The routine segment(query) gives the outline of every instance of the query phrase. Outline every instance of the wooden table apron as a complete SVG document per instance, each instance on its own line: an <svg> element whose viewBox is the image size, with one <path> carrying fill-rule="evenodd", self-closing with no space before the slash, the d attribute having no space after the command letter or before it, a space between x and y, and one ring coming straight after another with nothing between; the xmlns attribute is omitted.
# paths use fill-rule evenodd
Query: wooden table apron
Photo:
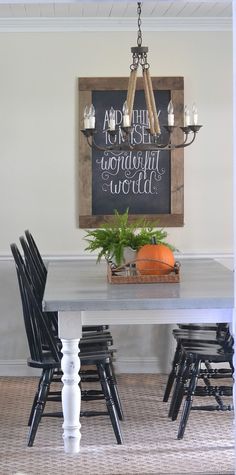
<svg viewBox="0 0 236 475"><path fill-rule="evenodd" d="M103 324L118 325L194 323L232 322L233 306L233 273L212 259L182 259L181 264L181 273L180 284L138 284L112 285L107 283L105 262L96 266L95 261L81 260L50 262L43 302L43 311L57 311L59 322L59 336L62 342L62 364L63 375L62 404L64 420L63 426L64 450L68 453L77 453L80 449L80 407L81 397L79 385L79 375L80 361L78 351L78 346L82 330L82 325L96 325Z"/></svg>

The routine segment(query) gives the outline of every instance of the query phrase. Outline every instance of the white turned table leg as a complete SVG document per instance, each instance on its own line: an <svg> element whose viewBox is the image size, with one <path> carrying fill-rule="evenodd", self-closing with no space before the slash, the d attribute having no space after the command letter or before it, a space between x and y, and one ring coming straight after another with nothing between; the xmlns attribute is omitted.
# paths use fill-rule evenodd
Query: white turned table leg
<svg viewBox="0 0 236 475"><path fill-rule="evenodd" d="M64 442L64 449L66 453L78 453L80 449L80 440L81 436L80 431L80 419L81 393L79 385L80 378L79 376L80 362L78 345L81 336L82 328L81 316L80 312L61 312L59 315L59 336L62 342L62 357L61 366L63 373L62 379L63 383L62 394L62 406L64 421L62 426L64 430L63 436Z"/></svg>
<svg viewBox="0 0 236 475"><path fill-rule="evenodd" d="M70 340L61 339L62 343L62 351L63 355L61 365L63 373L62 379L63 383L62 394L62 405L64 421L63 426L64 432L63 436L64 440L64 448L66 453L77 453L80 449L80 440L81 436L80 431L80 417L81 397L81 393L79 385L80 378L78 373L80 368L80 360L78 356L78 345L79 341L78 339Z"/></svg>

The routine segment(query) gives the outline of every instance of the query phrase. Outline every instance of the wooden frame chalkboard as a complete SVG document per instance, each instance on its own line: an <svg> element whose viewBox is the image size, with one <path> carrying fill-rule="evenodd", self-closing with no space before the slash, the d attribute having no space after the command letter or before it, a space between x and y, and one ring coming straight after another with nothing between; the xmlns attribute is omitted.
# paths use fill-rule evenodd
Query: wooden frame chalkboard
<svg viewBox="0 0 236 475"><path fill-rule="evenodd" d="M109 165L107 157L98 156L96 152L89 147L85 138L79 130L79 228L95 228L108 221L112 218L114 208L123 213L129 207L130 221L144 216L151 222L158 222L158 226L169 226L176 227L183 226L184 222L184 149L177 149L170 152L163 151L150 162L150 156L145 158L135 157L136 163L138 159L153 164L148 171L142 165L140 175L145 176L145 186L143 180L138 183L137 172L133 170L131 165L124 173L124 165L130 157L121 157L119 169L113 163L117 160L111 156L112 152L109 152ZM110 104L117 110L122 108L128 85L128 78L79 78L79 129L83 128L83 114L85 106L94 103L96 111L97 130L100 124L100 136L105 133L105 119L104 110L109 110ZM166 108L167 102L171 99L174 105L175 119L175 125L183 125L184 83L183 77L154 77L152 80L154 92L159 106L164 106L159 117L161 126L167 123L167 113ZM180 143L183 138L183 132L177 128L173 134L173 140ZM142 103L141 90L143 89L142 78L138 78L136 95L140 94L140 108ZM138 111L139 104L136 109L137 122L141 116ZM155 179L152 186L150 173ZM116 102L121 100L121 104L116 108ZM132 175L132 179L127 179L127 174ZM121 175L118 180L118 170ZM141 129L136 129L138 134Z"/></svg>

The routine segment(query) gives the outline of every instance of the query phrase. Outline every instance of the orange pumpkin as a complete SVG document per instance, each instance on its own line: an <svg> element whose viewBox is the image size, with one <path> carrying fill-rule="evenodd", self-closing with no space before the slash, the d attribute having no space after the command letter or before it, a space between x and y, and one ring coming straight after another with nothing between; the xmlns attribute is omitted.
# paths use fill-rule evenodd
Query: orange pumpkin
<svg viewBox="0 0 236 475"><path fill-rule="evenodd" d="M173 269L175 262L174 255L170 248L163 244L146 244L139 249L137 254L137 258L136 265L137 269L141 274L150 275L161 275L170 273Z"/></svg>

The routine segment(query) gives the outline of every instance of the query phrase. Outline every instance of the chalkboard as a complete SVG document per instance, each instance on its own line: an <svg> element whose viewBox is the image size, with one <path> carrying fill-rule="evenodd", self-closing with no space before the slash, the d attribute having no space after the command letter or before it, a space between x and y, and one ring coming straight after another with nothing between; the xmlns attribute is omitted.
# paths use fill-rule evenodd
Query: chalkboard
<svg viewBox="0 0 236 475"><path fill-rule="evenodd" d="M80 131L80 153L79 207L80 211L79 222L80 227L96 227L113 215L115 208L121 213L128 208L131 220L140 215L148 216L148 219L158 221L161 225L170 226L183 226L183 150L172 151L118 152L104 152L89 148L84 137ZM111 139L107 131L110 106L115 109L117 125L122 123L122 107L127 95L127 78L110 79L106 78L95 79L89 78L79 79L80 99L80 117L82 122L84 105L93 103L96 113L96 142L109 145ZM155 78L152 83L159 83L159 87L154 89L154 93L158 110L160 125L167 124L167 109L170 98L174 104L175 120L181 122L181 114L183 110L183 78ZM146 129L148 125L146 106L141 82L139 81L135 97L133 116L133 123L134 127L133 138L135 143L143 142L150 143L150 137ZM165 141L167 132L161 127L163 141Z"/></svg>
<svg viewBox="0 0 236 475"><path fill-rule="evenodd" d="M125 211L128 206L130 214L157 214L170 212L170 152L166 151L144 152L122 152L117 155L111 152L101 152L93 149L92 154L92 215L112 214L114 210ZM117 122L122 124L122 106L126 98L126 91L93 91L92 96L92 102L96 111L97 134L95 139L99 143L109 145L110 141L107 131L110 106L115 109ZM133 137L134 143L150 142L150 138L147 132L147 114L143 91L136 91L133 114L133 122L134 130ZM160 113L159 118L160 122L167 123L167 107L170 100L170 93L166 91L157 91L155 95Z"/></svg>

